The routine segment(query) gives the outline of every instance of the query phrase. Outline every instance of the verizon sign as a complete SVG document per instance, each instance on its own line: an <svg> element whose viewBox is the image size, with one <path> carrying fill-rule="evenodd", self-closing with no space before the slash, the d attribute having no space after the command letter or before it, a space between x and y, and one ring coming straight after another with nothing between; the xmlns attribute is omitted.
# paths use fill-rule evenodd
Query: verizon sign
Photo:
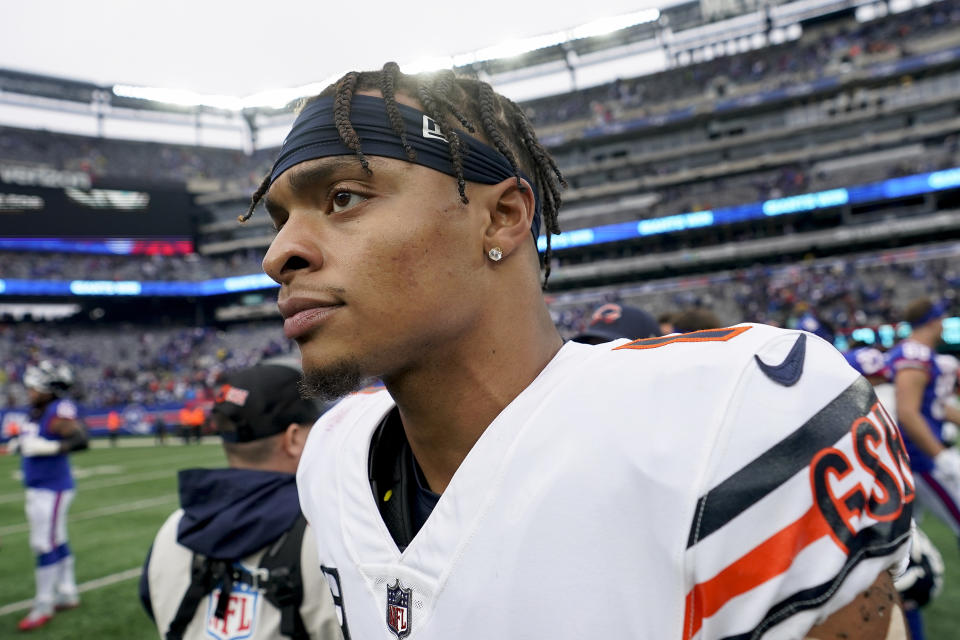
<svg viewBox="0 0 960 640"><path fill-rule="evenodd" d="M69 187L83 189L88 189L92 186L89 174L81 171L66 171L49 168L4 164L0 164L0 179L3 183L27 186L35 186L53 188L65 188Z"/></svg>

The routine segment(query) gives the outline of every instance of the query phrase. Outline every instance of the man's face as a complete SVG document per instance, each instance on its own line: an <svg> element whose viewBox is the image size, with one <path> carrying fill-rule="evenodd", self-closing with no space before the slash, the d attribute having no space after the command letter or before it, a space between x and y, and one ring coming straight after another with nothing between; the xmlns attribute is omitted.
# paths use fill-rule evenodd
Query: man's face
<svg viewBox="0 0 960 640"><path fill-rule="evenodd" d="M285 318L285 334L299 343L306 376L342 375L344 367L355 375L387 378L447 351L475 325L484 305L477 278L484 268L483 232L486 210L461 203L452 177L422 166L395 159L369 157L372 175L367 174L354 156L336 156L307 161L288 170L273 184L266 197L267 208L278 230L263 262L265 272L281 284L278 303ZM488 301L492 304L504 304L508 301Z"/></svg>
<svg viewBox="0 0 960 640"><path fill-rule="evenodd" d="M52 394L39 391L33 388L28 388L28 396L30 405L35 407L47 403L52 398Z"/></svg>

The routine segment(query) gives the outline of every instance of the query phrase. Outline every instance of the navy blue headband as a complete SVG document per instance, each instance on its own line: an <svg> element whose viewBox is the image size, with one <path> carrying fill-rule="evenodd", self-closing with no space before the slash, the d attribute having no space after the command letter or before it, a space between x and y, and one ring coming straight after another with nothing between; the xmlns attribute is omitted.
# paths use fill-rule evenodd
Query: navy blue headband
<svg viewBox="0 0 960 640"><path fill-rule="evenodd" d="M342 141L334 123L333 110L334 98L328 97L314 100L299 114L290 132L284 141L270 176L270 185L286 170L304 161L330 156L355 155ZM352 101L350 117L352 126L359 136L364 154L411 161L389 122L383 98L355 94ZM407 141L417 154L413 162L452 176L456 175L450 159L448 143L440 133L434 120L423 112L403 104L398 105L406 130ZM458 130L458 135L466 148L463 158L463 176L465 180L485 184L496 184L515 175L514 171L506 157L497 150ZM535 214L531 229L535 240L539 236L541 221L541 203L536 184L521 171L520 176L532 187L535 199Z"/></svg>
<svg viewBox="0 0 960 640"><path fill-rule="evenodd" d="M921 326L940 318L945 315L946 309L943 303L935 303L932 307L926 314L916 321L915 326Z"/></svg>

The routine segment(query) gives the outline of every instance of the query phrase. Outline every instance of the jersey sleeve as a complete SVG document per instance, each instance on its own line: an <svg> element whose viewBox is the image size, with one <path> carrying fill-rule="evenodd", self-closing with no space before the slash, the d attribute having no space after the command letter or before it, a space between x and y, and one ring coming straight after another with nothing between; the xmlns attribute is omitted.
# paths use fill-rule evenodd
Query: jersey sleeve
<svg viewBox="0 0 960 640"><path fill-rule="evenodd" d="M916 369L925 371L928 375L932 374L934 355L933 351L925 345L911 341L904 341L895 347L889 354L888 362L892 377L903 369Z"/></svg>
<svg viewBox="0 0 960 640"><path fill-rule="evenodd" d="M77 419L78 415L77 406L72 401L64 399L57 402L54 414L56 418L71 420Z"/></svg>
<svg viewBox="0 0 960 640"><path fill-rule="evenodd" d="M845 354L846 361L856 370L864 376L869 376L882 375L885 377L890 377L887 373L887 364L882 352L877 349L865 347L866 348L857 349Z"/></svg>
<svg viewBox="0 0 960 640"><path fill-rule="evenodd" d="M683 640L799 638L870 586L881 572L898 565L908 551L913 482L899 432L874 395L871 385L847 364L843 356L826 342L807 334L783 332L762 346L742 369L736 389L725 410L693 516L686 547L687 583ZM783 375L778 366L799 371L799 377Z"/></svg>

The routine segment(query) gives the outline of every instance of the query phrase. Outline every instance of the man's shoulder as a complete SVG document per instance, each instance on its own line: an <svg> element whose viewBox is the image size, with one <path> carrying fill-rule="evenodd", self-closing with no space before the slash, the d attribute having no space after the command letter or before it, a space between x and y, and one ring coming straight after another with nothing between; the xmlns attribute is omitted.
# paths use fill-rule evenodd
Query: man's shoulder
<svg viewBox="0 0 960 640"><path fill-rule="evenodd" d="M157 534L158 539L162 536L166 536L171 535L174 540L176 539L176 532L179 524L185 513L183 509L179 508L170 514L161 526Z"/></svg>
<svg viewBox="0 0 960 640"><path fill-rule="evenodd" d="M344 397L321 416L310 431L297 473L298 479L321 458L339 449L345 438L355 433L369 434L374 430L387 412L396 405L384 387L373 387Z"/></svg>
<svg viewBox="0 0 960 640"><path fill-rule="evenodd" d="M908 369L918 369L929 372L935 364L935 353L929 346L913 340L907 339L894 346L887 354L887 360L894 374L901 370Z"/></svg>
<svg viewBox="0 0 960 640"><path fill-rule="evenodd" d="M791 386L804 370L838 368L849 369L843 356L827 342L807 332L783 329L766 325L745 323L733 326L631 341L621 340L585 348L580 362L575 364L586 375L603 376L611 380L630 380L639 375L653 371L660 380L675 379L678 385L689 386L695 380L707 377L719 382L731 380L747 367L759 367L774 382Z"/></svg>
<svg viewBox="0 0 960 640"><path fill-rule="evenodd" d="M182 553L182 549L178 549L177 536L177 532L179 524L184 514L183 509L178 509L170 514L158 530L155 536L152 544L147 567L155 573L162 567L167 566L162 563L158 564L155 560L159 557L163 557L169 560L172 551L174 554Z"/></svg>

